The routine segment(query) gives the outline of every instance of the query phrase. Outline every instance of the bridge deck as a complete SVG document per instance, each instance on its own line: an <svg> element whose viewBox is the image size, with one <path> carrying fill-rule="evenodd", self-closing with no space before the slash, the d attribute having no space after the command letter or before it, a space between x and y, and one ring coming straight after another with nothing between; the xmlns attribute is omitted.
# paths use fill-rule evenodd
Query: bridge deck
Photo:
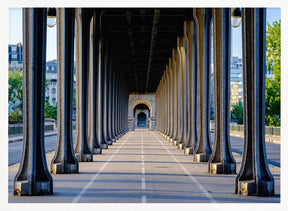
<svg viewBox="0 0 288 211"><path fill-rule="evenodd" d="M26 197L16 197L12 195L13 187L13 180L20 164L13 165L9 167L9 202L14 203L20 202L37 203L69 203L71 202L90 203L195 203L223 202L250 203L280 203L280 168L270 165L269 166L275 180L275 196L271 197L252 197L240 196L234 193L234 179L236 175L212 175L207 173L207 163L196 163L192 162L192 157L184 155L182 150L178 150L157 133L144 130L138 130L133 132L129 132L106 150L104 150L102 155L94 155L94 162L84 163L80 163L79 168L80 174L53 175L54 189L54 194L48 196ZM239 171L241 158L240 154L234 154L237 164L237 172ZM51 152L47 154L47 161L49 165L55 152Z"/></svg>

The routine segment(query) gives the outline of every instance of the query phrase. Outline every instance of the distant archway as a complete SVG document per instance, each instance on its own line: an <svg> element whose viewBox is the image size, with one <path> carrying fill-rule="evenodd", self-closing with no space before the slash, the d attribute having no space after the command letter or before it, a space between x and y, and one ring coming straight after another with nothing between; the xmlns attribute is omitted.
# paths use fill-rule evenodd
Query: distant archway
<svg viewBox="0 0 288 211"><path fill-rule="evenodd" d="M144 112L140 112L137 116L137 126L140 127L146 127L147 117L145 113Z"/></svg>
<svg viewBox="0 0 288 211"><path fill-rule="evenodd" d="M156 104L155 97L154 93L145 94L131 93L133 94L129 94L128 111L128 126L130 131L132 131L136 128L135 127L137 128L137 115L135 115L135 109L138 105L142 104L146 105L148 109L146 110L147 114L146 113L147 118L147 122L149 130L155 130L156 122ZM139 113L139 109L137 112Z"/></svg>
<svg viewBox="0 0 288 211"><path fill-rule="evenodd" d="M140 103L133 107L133 117L134 121L133 123L134 129L137 128L145 128L150 129L151 115L151 111L149 107L146 104Z"/></svg>
<svg viewBox="0 0 288 211"><path fill-rule="evenodd" d="M134 112L136 106L140 104L144 104L145 105L149 108L150 112L150 117L152 117L152 107L150 103L146 100L137 100L134 104L132 108L132 112Z"/></svg>

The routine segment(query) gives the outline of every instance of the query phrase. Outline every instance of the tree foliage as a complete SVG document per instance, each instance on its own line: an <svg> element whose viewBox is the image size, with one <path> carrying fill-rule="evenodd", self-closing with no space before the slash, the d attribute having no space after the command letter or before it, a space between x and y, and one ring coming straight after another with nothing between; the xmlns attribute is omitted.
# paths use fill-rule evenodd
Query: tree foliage
<svg viewBox="0 0 288 211"><path fill-rule="evenodd" d="M280 126L280 108L281 100L280 96L281 78L281 19L280 21L276 21L271 24L267 23L266 46L266 56L267 72L272 73L274 77L266 78L265 100L266 106L266 111L265 117L266 125L275 126Z"/></svg>
<svg viewBox="0 0 288 211"><path fill-rule="evenodd" d="M23 103L23 95L22 91L23 77L23 73L22 69L18 69L20 70L9 70L8 77L8 94L9 110L9 114L11 113L15 113L16 109L17 111L16 113L20 115L22 113Z"/></svg>
<svg viewBox="0 0 288 211"><path fill-rule="evenodd" d="M57 103L56 106L51 105L49 101L49 96L46 96L45 99L45 118L51 118L57 120Z"/></svg>
<svg viewBox="0 0 288 211"><path fill-rule="evenodd" d="M242 103L240 100L238 104L237 102L233 107L231 111L231 118L236 120L237 122L237 124L243 124L243 108Z"/></svg>

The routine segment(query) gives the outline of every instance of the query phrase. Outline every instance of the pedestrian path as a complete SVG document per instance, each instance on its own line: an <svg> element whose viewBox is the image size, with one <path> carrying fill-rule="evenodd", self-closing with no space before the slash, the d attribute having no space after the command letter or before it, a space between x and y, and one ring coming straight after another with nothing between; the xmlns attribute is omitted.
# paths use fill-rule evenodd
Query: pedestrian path
<svg viewBox="0 0 288 211"><path fill-rule="evenodd" d="M111 146L100 155L94 155L93 162L81 162L79 166L80 174L73 174L53 175L54 194L46 196L20 197L13 196L13 180L19 167L19 163L9 167L9 179L8 183L9 199L9 203L27 203L88 203L235 203L280 203L280 169L270 165L269 166L275 180L275 196L271 197L262 197L240 196L234 193L234 179L236 175L214 175L208 174L208 170L207 163L194 163L191 156L184 155L183 150L179 150L157 133L143 130L140 130L127 133L119 140ZM47 160L49 169L54 152L47 153ZM234 155L237 162L237 172L239 171L241 158L240 155Z"/></svg>

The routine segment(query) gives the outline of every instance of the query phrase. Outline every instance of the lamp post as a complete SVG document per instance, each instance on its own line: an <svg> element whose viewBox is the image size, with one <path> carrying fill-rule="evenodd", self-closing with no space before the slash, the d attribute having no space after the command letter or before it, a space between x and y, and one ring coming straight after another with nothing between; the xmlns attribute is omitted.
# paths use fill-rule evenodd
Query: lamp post
<svg viewBox="0 0 288 211"><path fill-rule="evenodd" d="M231 26L234 28L238 28L241 24L242 20L241 15L241 9L239 8L232 8L231 11Z"/></svg>
<svg viewBox="0 0 288 211"><path fill-rule="evenodd" d="M47 15L47 26L51 28L55 26L56 26L57 22L56 13L56 8L48 8Z"/></svg>

